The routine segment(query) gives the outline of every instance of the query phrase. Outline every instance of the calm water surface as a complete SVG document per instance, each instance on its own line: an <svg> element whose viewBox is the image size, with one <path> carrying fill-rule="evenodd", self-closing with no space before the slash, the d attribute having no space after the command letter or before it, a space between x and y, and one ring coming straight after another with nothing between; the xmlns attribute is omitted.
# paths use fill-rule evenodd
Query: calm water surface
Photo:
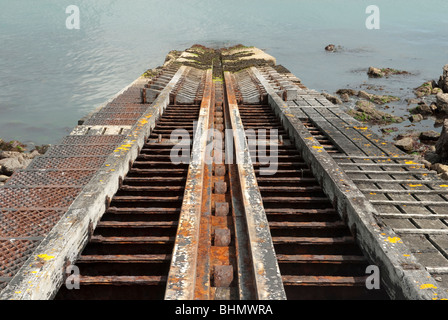
<svg viewBox="0 0 448 320"><path fill-rule="evenodd" d="M183 50L196 43L216 47L231 46L239 43L264 49L295 74L310 88L331 92L347 87L358 89L361 84L382 85L385 92L405 98L412 97L412 89L427 80L438 79L443 66L448 62L448 2L444 0L422 1L397 0L391 1L377 0L373 2L380 8L380 30L369 30L365 27L366 7L373 3L360 0L284 0L280 1L254 0L199 1L101 0L92 1L84 0L71 1L59 0L0 0L0 137L6 140L16 139L35 144L56 143L76 125L77 121L143 73L147 69L163 64L165 56L172 49ZM412 76L401 76L378 80L368 79L365 72L370 66L391 67L412 72ZM73 4L80 8L80 30L68 30L65 25L66 7ZM390 107L389 111L402 115L407 113L406 103L400 102ZM328 54L323 48L330 43L342 46L342 51ZM417 125L417 129L434 129L434 119L428 119ZM401 126L410 126L407 120Z"/></svg>

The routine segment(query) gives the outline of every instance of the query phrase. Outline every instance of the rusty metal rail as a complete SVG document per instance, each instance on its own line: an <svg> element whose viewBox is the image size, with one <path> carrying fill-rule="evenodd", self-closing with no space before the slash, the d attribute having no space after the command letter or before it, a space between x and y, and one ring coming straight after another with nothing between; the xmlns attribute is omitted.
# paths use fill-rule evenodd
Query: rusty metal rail
<svg viewBox="0 0 448 320"><path fill-rule="evenodd" d="M267 128L275 129L282 138L278 146L278 157L275 164L278 168L273 175L262 175L263 168L273 164L263 165L257 155L257 146L250 146L254 160L254 166L265 210L267 215L278 262L288 299L365 299L382 297L375 291L369 291L366 287L366 269L369 264L358 247L348 227L343 223L310 170L272 110L269 105L240 105L239 110L245 129L253 129L256 136L248 136L248 138L260 138L259 130Z"/></svg>

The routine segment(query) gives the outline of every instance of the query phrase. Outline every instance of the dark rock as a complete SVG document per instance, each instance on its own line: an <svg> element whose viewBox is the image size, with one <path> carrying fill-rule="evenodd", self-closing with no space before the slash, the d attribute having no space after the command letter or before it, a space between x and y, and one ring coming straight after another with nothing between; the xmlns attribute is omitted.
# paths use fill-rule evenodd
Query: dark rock
<svg viewBox="0 0 448 320"><path fill-rule="evenodd" d="M421 159L418 161L426 167L424 168L430 169L432 164L430 161L422 159Z"/></svg>
<svg viewBox="0 0 448 320"><path fill-rule="evenodd" d="M335 50L335 46L334 44L330 44L326 46L325 49L327 51L333 52Z"/></svg>
<svg viewBox="0 0 448 320"><path fill-rule="evenodd" d="M341 96L344 94L346 94L350 96L356 96L358 95L358 91L351 89L340 89L336 91L336 95L337 94Z"/></svg>
<svg viewBox="0 0 448 320"><path fill-rule="evenodd" d="M390 123L398 123L404 120L400 117L399 117L386 113L376 109L374 104L371 101L361 100L356 103L356 110L348 110L348 114L360 121L365 122L370 121L370 122L387 124Z"/></svg>
<svg viewBox="0 0 448 320"><path fill-rule="evenodd" d="M414 89L414 92L416 96L420 98L422 97L431 95L433 90L432 83L433 82L429 81L422 84L422 85L417 88Z"/></svg>
<svg viewBox="0 0 448 320"><path fill-rule="evenodd" d="M448 114L448 93L440 93L436 95L436 98L437 112L442 113Z"/></svg>
<svg viewBox="0 0 448 320"><path fill-rule="evenodd" d="M45 154L47 151L51 146L52 145L43 145L41 146L35 146L35 150L36 150L41 154Z"/></svg>
<svg viewBox="0 0 448 320"><path fill-rule="evenodd" d="M403 151L408 152L412 152L414 149L414 141L413 139L409 137L405 137L395 142L395 146Z"/></svg>
<svg viewBox="0 0 448 320"><path fill-rule="evenodd" d="M409 119L412 122L419 122L423 120L425 118L420 114L414 114L410 116Z"/></svg>
<svg viewBox="0 0 448 320"><path fill-rule="evenodd" d="M434 113L437 111L437 104L433 102L432 104L431 102L430 108L433 114Z"/></svg>
<svg viewBox="0 0 448 320"><path fill-rule="evenodd" d="M350 100L350 95L346 93L340 95L342 101L345 102L349 102Z"/></svg>
<svg viewBox="0 0 448 320"><path fill-rule="evenodd" d="M443 73L439 80L438 85L439 88L443 90L443 92L448 93L448 64L446 64L443 68Z"/></svg>
<svg viewBox="0 0 448 320"><path fill-rule="evenodd" d="M419 140L424 140L437 141L440 136L441 135L437 132L433 130L429 130L431 131L426 131L421 133L419 138L421 139Z"/></svg>
<svg viewBox="0 0 448 320"><path fill-rule="evenodd" d="M436 153L432 152L427 152L424 157L426 158L424 159L428 161L432 164L439 162L441 160L440 156Z"/></svg>
<svg viewBox="0 0 448 320"><path fill-rule="evenodd" d="M448 161L448 119L445 119L443 123L442 131L439 138L436 143L435 148L436 148L436 152L444 162Z"/></svg>
<svg viewBox="0 0 448 320"><path fill-rule="evenodd" d="M444 165L440 163L436 163L431 166L431 169L437 171L438 174L440 174L448 172L448 166L446 165Z"/></svg>
<svg viewBox="0 0 448 320"><path fill-rule="evenodd" d="M0 140L0 150L7 151L16 151L21 152L25 151L26 145L16 140L10 141L11 142L6 142L2 140Z"/></svg>
<svg viewBox="0 0 448 320"><path fill-rule="evenodd" d="M376 78L380 77L384 77L384 76L388 77L391 75L399 75L410 74L409 72L401 70L399 70L391 68L381 68L369 67L369 69L367 73L370 77L376 77Z"/></svg>
<svg viewBox="0 0 448 320"><path fill-rule="evenodd" d="M371 77L379 78L384 76L385 75L381 70L381 69L373 67L369 67L367 74Z"/></svg>
<svg viewBox="0 0 448 320"><path fill-rule="evenodd" d="M342 101L337 97L324 92L321 94L328 100L334 104L342 104Z"/></svg>
<svg viewBox="0 0 448 320"><path fill-rule="evenodd" d="M3 174L11 176L14 172L15 171L23 168L23 164L17 159L19 158L8 158L0 160L0 164L1 168Z"/></svg>
<svg viewBox="0 0 448 320"><path fill-rule="evenodd" d="M422 102L424 101L420 102L418 106L409 110L411 114L431 115L433 114L433 109L424 102Z"/></svg>
<svg viewBox="0 0 448 320"><path fill-rule="evenodd" d="M409 104L418 104L423 101L421 99L413 98L408 98L410 99L406 99L406 102Z"/></svg>
<svg viewBox="0 0 448 320"><path fill-rule="evenodd" d="M396 127L393 127L389 128L381 128L381 131L382 133L387 135L392 133L393 132L397 132L399 129Z"/></svg>
<svg viewBox="0 0 448 320"><path fill-rule="evenodd" d="M377 104L383 104L388 103L392 101L396 101L401 100L397 97L396 97L388 95L377 95L369 93L365 92L367 91L360 90L358 93L358 97L364 99L365 99Z"/></svg>
<svg viewBox="0 0 448 320"><path fill-rule="evenodd" d="M371 100L372 96L373 95L362 90L359 91L357 96L360 98L368 100Z"/></svg>
<svg viewBox="0 0 448 320"><path fill-rule="evenodd" d="M0 151L0 159L12 158L16 158L23 157L24 153L16 151Z"/></svg>
<svg viewBox="0 0 448 320"><path fill-rule="evenodd" d="M33 159L41 154L36 150L34 150L30 153L24 153L23 156L27 159Z"/></svg>

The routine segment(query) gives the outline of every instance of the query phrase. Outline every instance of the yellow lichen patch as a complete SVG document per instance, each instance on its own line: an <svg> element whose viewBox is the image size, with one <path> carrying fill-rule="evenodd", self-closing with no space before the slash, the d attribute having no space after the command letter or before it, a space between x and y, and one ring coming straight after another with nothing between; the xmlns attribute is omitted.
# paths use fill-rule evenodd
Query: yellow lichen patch
<svg viewBox="0 0 448 320"><path fill-rule="evenodd" d="M421 184L408 184L410 188L411 187L420 187L423 185Z"/></svg>
<svg viewBox="0 0 448 320"><path fill-rule="evenodd" d="M397 237L388 237L388 238L383 241L386 241L390 243L402 243L401 239Z"/></svg>
<svg viewBox="0 0 448 320"><path fill-rule="evenodd" d="M355 127L357 126L353 127L358 130L366 130L369 128L367 127Z"/></svg>
<svg viewBox="0 0 448 320"><path fill-rule="evenodd" d="M439 185L439 187L446 188L448 187L448 185Z"/></svg>
<svg viewBox="0 0 448 320"><path fill-rule="evenodd" d="M419 163L415 163L414 161L406 161L405 164L417 164Z"/></svg>
<svg viewBox="0 0 448 320"><path fill-rule="evenodd" d="M46 261L48 261L54 258L54 256L52 256L45 254L41 254L37 256L37 257Z"/></svg>
<svg viewBox="0 0 448 320"><path fill-rule="evenodd" d="M408 254L403 254L404 257L410 257L410 255Z"/></svg>
<svg viewBox="0 0 448 320"><path fill-rule="evenodd" d="M321 149L324 147L320 146L314 146L311 148L316 149Z"/></svg>
<svg viewBox="0 0 448 320"><path fill-rule="evenodd" d="M371 191L370 195L376 195L376 193L372 192Z"/></svg>
<svg viewBox="0 0 448 320"><path fill-rule="evenodd" d="M437 287L432 284L422 284L420 287L420 289L427 289L431 288L433 289L437 289Z"/></svg>

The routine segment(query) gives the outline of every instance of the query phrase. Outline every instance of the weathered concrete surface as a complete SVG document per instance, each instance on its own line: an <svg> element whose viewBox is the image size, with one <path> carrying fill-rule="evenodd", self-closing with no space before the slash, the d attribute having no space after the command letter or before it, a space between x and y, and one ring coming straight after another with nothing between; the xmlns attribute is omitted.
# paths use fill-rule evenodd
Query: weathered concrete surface
<svg viewBox="0 0 448 320"><path fill-rule="evenodd" d="M129 169L129 164L137 158L138 154L155 123L169 103L169 93L188 67L181 67L154 103L148 106L147 110L132 128L124 141L107 159L104 165L84 188L61 219L40 244L28 260L24 264L0 295L0 300L41 300L52 299L56 294L59 288L64 282L67 267L76 261L78 255L88 241L90 234L105 211L107 198L111 199L118 189L120 178L125 176Z"/></svg>
<svg viewBox="0 0 448 320"><path fill-rule="evenodd" d="M432 277L416 259L408 248L391 228L379 224L375 218L376 210L363 194L344 172L330 155L324 151L322 147L303 125L296 114L294 108L290 108L278 95L256 68L251 69L265 87L269 96L269 103L295 141L296 145L301 152L304 159L310 166L315 176L318 180L327 196L331 199L342 218L346 222L369 261L380 268L382 282L387 292L392 299L430 300L434 298L441 299L448 297L445 291L437 287L438 285Z"/></svg>

